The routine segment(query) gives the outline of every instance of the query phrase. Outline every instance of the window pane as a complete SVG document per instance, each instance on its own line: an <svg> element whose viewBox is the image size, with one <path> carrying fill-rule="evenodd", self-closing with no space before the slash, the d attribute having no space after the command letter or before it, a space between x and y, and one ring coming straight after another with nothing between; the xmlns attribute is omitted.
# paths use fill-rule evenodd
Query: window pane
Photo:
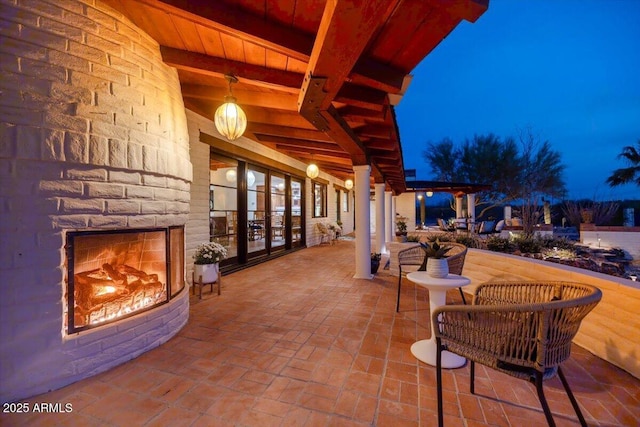
<svg viewBox="0 0 640 427"><path fill-rule="evenodd" d="M210 161L209 184L209 212L210 240L217 242L226 247L227 251L227 258L233 258L237 256L237 161L233 159L211 153Z"/></svg>
<svg viewBox="0 0 640 427"><path fill-rule="evenodd" d="M291 182L291 228L292 242L293 246L297 246L298 243L301 242L301 233L302 229L301 226L302 204L301 200L302 194L302 182L292 179Z"/></svg>
<svg viewBox="0 0 640 427"><path fill-rule="evenodd" d="M314 217L326 217L327 189L326 185L314 182L313 184L314 200Z"/></svg>
<svg viewBox="0 0 640 427"><path fill-rule="evenodd" d="M266 177L265 173L249 167L247 174L247 188L248 210L247 214L248 228L248 252L257 252L265 249L265 229L266 225L265 221L266 217L266 186L265 188Z"/></svg>

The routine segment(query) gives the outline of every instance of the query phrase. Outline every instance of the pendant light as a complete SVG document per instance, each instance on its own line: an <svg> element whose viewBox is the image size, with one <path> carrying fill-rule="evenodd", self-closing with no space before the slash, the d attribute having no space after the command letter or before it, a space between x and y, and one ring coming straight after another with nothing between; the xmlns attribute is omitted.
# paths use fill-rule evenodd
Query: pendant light
<svg viewBox="0 0 640 427"><path fill-rule="evenodd" d="M314 179L318 177L319 175L319 170L318 166L314 163L310 163L312 164L309 164L306 170L306 173L309 178Z"/></svg>
<svg viewBox="0 0 640 427"><path fill-rule="evenodd" d="M347 190L351 190L353 188L354 184L352 180L351 179L347 179L345 182L345 187Z"/></svg>
<svg viewBox="0 0 640 427"><path fill-rule="evenodd" d="M244 112L236 103L236 99L232 94L231 85L238 82L237 77L230 75L224 75L229 84L229 95L225 97L225 103L220 106L216 111L214 117L215 125L219 133L231 141L235 140L241 136L246 129L247 123L247 119Z"/></svg>

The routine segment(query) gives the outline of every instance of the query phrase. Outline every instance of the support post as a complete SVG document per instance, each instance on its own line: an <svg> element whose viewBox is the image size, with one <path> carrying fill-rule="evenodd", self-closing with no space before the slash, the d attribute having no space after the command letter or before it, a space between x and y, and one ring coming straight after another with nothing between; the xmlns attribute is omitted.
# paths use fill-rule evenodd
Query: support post
<svg viewBox="0 0 640 427"><path fill-rule="evenodd" d="M385 183L375 183L375 196L376 218L375 230L376 238L376 242L375 253L382 253L386 251L385 242L385 190Z"/></svg>
<svg viewBox="0 0 640 427"><path fill-rule="evenodd" d="M385 242L390 242L394 240L393 235L393 227L394 221L392 197L392 192L386 190L385 195ZM388 247L386 252L389 252Z"/></svg>
<svg viewBox="0 0 640 427"><path fill-rule="evenodd" d="M355 265L356 270L353 278L362 279L372 279L370 258L371 248L370 217L370 165L361 165L353 167L355 175L354 196L355 194L355 214L357 227L355 244L356 248Z"/></svg>

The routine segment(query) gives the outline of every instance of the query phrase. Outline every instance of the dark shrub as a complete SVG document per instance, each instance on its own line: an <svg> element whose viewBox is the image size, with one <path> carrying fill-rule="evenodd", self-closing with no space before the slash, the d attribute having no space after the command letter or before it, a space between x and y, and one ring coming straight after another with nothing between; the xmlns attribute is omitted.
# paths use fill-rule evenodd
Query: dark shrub
<svg viewBox="0 0 640 427"><path fill-rule="evenodd" d="M478 248L480 247L480 243L478 239L477 238L473 236L463 235L458 235L460 236L456 236L455 241L457 243L462 244L469 248Z"/></svg>
<svg viewBox="0 0 640 427"><path fill-rule="evenodd" d="M503 238L496 236L492 236L487 239L486 243L487 249L492 251L508 253L514 251L514 245L510 242L508 238Z"/></svg>
<svg viewBox="0 0 640 427"><path fill-rule="evenodd" d="M551 249L555 248L562 249L575 249L574 243L566 238L562 237L545 237L539 240L543 248Z"/></svg>
<svg viewBox="0 0 640 427"><path fill-rule="evenodd" d="M515 240L515 243L519 251L523 253L539 253L543 247L541 239L537 238L520 238Z"/></svg>

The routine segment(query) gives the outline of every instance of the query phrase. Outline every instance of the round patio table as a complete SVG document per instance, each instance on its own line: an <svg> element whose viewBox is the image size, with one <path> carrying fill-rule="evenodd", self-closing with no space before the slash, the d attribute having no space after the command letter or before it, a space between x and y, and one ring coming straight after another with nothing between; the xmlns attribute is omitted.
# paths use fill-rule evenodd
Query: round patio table
<svg viewBox="0 0 640 427"><path fill-rule="evenodd" d="M436 278L431 276L425 271L418 271L407 274L407 279L420 286L427 288L429 292L430 308L430 313L433 313L435 309L446 304L446 292L450 289L461 287L469 284L471 280L466 277L458 275L450 274L445 278ZM433 332L429 339L415 342L411 347L412 354L419 360L432 366L436 366L437 346ZM443 368L457 368L462 366L466 363L466 359L460 356L443 350L441 363Z"/></svg>

